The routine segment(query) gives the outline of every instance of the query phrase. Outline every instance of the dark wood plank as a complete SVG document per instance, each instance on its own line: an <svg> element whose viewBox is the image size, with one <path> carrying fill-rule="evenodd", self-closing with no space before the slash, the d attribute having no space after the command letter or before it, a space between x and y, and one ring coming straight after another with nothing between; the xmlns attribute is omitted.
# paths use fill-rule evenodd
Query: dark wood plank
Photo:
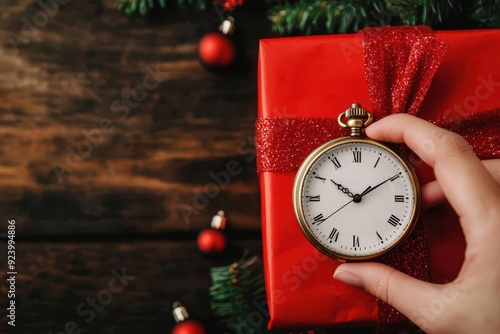
<svg viewBox="0 0 500 334"><path fill-rule="evenodd" d="M2 5L0 25L0 163L0 205L5 215L14 216L18 222L18 234L22 236L39 236L128 233L159 233L177 230L195 230L208 225L211 217L221 207L229 213L235 227L259 230L259 198L252 139L256 112L256 67L258 39L270 35L269 24L262 12L242 11L237 18L240 39L247 57L247 66L234 75L215 75L204 70L197 61L196 46L200 36L219 25L214 11L202 13L176 10L157 20L129 19L116 10L114 1L72 1L62 7L30 36L28 28L23 31L25 17L30 22L42 12L35 0L9 1ZM142 85L148 68L161 72L161 84L148 91L144 100L127 108L122 96ZM235 172L229 177L229 184L213 188L213 174L226 173L229 162ZM198 199L205 189L217 194ZM179 207L193 213L186 221ZM18 50L12 48L12 39ZM114 128L103 132L107 126Z"/></svg>
<svg viewBox="0 0 500 334"><path fill-rule="evenodd" d="M143 241L145 242L85 243L70 244L66 243L17 243L16 267L18 274L16 278L16 333L56 333L63 331L66 323L73 321L87 333L150 333L163 332L168 333L174 322L171 312L173 301L180 300L188 307L192 316L198 318L209 328L217 328L217 322L210 310L208 289L211 284L209 273L210 267L229 264L238 259L246 248L253 254L260 254L260 241L242 242L232 246L228 255L222 258L208 258L199 253L194 242ZM116 276L127 276L121 292L110 293L112 297L107 305L98 304L97 311L92 312L90 306L81 306L78 313L77 308L82 303L89 305L86 298L102 298L107 302L109 283ZM0 288L1 295L6 296L6 284L1 283ZM6 272L3 250L0 271ZM118 291L120 284L113 283ZM5 325L4 316L1 324Z"/></svg>

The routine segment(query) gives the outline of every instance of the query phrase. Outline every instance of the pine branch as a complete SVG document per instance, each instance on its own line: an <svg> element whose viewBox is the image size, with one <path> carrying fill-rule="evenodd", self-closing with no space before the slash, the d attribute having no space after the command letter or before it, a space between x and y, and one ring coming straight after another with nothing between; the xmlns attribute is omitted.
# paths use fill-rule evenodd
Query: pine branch
<svg viewBox="0 0 500 334"><path fill-rule="evenodd" d="M500 28L500 0L475 0L472 10L471 17L474 21L478 22L479 27Z"/></svg>
<svg viewBox="0 0 500 334"><path fill-rule="evenodd" d="M420 24L433 25L444 22L453 10L461 10L460 3L456 0L396 0L398 1L385 0L385 4L387 8L392 14L400 17L402 23L406 25L416 25Z"/></svg>
<svg viewBox="0 0 500 334"><path fill-rule="evenodd" d="M126 15L130 16L138 14L142 16L145 16L155 11L160 9L164 10L167 6L167 0L115 0L118 6L118 9L123 11ZM206 9L208 4L213 3L209 0L168 0L171 2L175 3L176 6L180 8L188 8L202 11Z"/></svg>
<svg viewBox="0 0 500 334"><path fill-rule="evenodd" d="M162 8L166 8L166 0L159 0L158 2L153 0L116 0L118 7L118 9L123 11L126 15L130 16L137 13L143 16L147 15L147 14L158 6Z"/></svg>
<svg viewBox="0 0 500 334"><path fill-rule="evenodd" d="M354 0L289 0L277 5L275 0L263 0L271 9L267 12L273 24L273 30L283 34L341 33L356 32L363 28L368 26L388 24L399 24L412 25L425 24L433 26L446 22L450 19L461 17L465 21L474 20L478 27L500 27L500 0ZM214 2L211 0L115 0L119 9L129 16L138 14L144 16L159 10L165 10L167 6L200 10L204 10ZM473 4L464 11L460 4ZM385 18L386 22L379 22L381 17Z"/></svg>
<svg viewBox="0 0 500 334"><path fill-rule="evenodd" d="M356 32L361 29L367 26L374 19L367 16L380 11L383 7L383 0L338 0L334 1L318 0L309 1L307 0L302 0L296 3L286 3L273 7L269 12L269 17L273 23L273 30L283 34L291 34L295 32L300 32L304 34L308 34L321 32L334 33Z"/></svg>
<svg viewBox="0 0 500 334"><path fill-rule="evenodd" d="M213 3L213 1L205 0L177 0L177 6L180 8L193 8L197 10L202 11L206 10L207 6Z"/></svg>
<svg viewBox="0 0 500 334"><path fill-rule="evenodd" d="M257 305L263 305L267 308L263 274L262 264L259 258L254 256L246 260L246 253L241 260L229 266L221 267L211 268L212 286L210 290L212 308L217 316L227 317L227 328L251 334L258 334L269 333L265 327L266 322L264 321L261 327L254 326L248 322L249 316L252 312L259 312L263 318L267 318L268 314L261 314L263 311L256 309Z"/></svg>

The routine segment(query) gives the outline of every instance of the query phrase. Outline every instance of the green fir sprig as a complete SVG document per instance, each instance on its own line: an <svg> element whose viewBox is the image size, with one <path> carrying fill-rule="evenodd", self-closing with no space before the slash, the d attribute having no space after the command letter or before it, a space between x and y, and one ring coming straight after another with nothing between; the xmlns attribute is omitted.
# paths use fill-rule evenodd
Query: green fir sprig
<svg viewBox="0 0 500 334"><path fill-rule="evenodd" d="M339 33L356 32L363 28L370 26L393 25L414 25L425 24L434 27L442 27L451 22L455 28L464 24L464 28L500 28L500 0L283 0L246 0L246 2L258 1L268 8L268 16L272 22L273 30L284 35L296 34L301 35L324 33ZM145 16L155 11L176 7L197 10L205 10L213 5L214 0L116 0L119 9L129 16L138 15Z"/></svg>
<svg viewBox="0 0 500 334"><path fill-rule="evenodd" d="M247 258L246 253L242 259L228 266L211 268L212 285L210 289L211 305L215 315L226 318L226 327L237 332L242 332L252 334L259 334L270 333L266 328L268 318L266 297L265 292L263 270L261 260L256 256ZM261 326L257 326L249 323L253 312L257 312L258 317L263 319Z"/></svg>
<svg viewBox="0 0 500 334"><path fill-rule="evenodd" d="M472 1L456 0L325 0L301 0L294 2L287 2L273 6L268 12L268 16L273 23L273 30L283 34L296 34L337 33L356 32L363 28L370 26L378 26L387 24L396 25L417 25L424 24L436 27L448 23L453 20L463 22L470 28L479 27L500 28L500 0L478 0Z"/></svg>
<svg viewBox="0 0 500 334"><path fill-rule="evenodd" d="M479 27L484 27L491 28L500 27L500 0L476 0L473 5L471 17L474 21L478 22Z"/></svg>
<svg viewBox="0 0 500 334"><path fill-rule="evenodd" d="M167 7L167 5L174 5L179 8L186 8L198 10L202 11L206 9L208 5L209 5L213 2L209 0L169 0L167 3L167 0L116 0L118 7L118 9L123 11L127 16L132 16L138 14L142 16L145 16L157 10L165 10Z"/></svg>
<svg viewBox="0 0 500 334"><path fill-rule="evenodd" d="M123 11L126 15L130 16L137 13L144 16L157 7L159 7L163 9L166 8L166 0L157 0L159 1L153 0L115 0L117 3L118 9Z"/></svg>
<svg viewBox="0 0 500 334"><path fill-rule="evenodd" d="M206 0L177 0L177 7L182 8L188 8L197 10L202 11L206 10L208 6L210 6L213 2L214 1Z"/></svg>
<svg viewBox="0 0 500 334"><path fill-rule="evenodd" d="M405 0L393 1L385 0L385 4L388 11L394 16L398 16L403 24L408 25L416 25L420 24L433 25L442 23L450 14L453 10L461 10L460 3L456 0Z"/></svg>
<svg viewBox="0 0 500 334"><path fill-rule="evenodd" d="M277 5L270 9L268 15L273 24L273 30L283 34L291 34L299 32L306 34L321 32L331 33L336 32L342 33L356 31L368 25L369 21L374 19L369 17L371 12L379 12L383 7L383 1L377 0L362 0L314 1L302 0L295 3L286 2L280 5Z"/></svg>

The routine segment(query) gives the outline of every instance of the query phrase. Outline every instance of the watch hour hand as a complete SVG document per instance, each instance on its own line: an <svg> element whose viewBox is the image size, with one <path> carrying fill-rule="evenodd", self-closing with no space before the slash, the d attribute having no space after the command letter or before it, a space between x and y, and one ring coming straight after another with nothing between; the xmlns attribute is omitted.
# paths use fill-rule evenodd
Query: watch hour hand
<svg viewBox="0 0 500 334"><path fill-rule="evenodd" d="M352 198L354 197L354 193L353 195L352 192L350 192L348 188L342 186L341 184L337 183L331 179L329 180L336 185L338 189L347 195Z"/></svg>

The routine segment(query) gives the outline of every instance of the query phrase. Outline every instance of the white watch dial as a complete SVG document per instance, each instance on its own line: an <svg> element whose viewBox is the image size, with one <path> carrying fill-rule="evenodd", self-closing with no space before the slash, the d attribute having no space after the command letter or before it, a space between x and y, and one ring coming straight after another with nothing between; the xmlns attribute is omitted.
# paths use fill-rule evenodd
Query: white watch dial
<svg viewBox="0 0 500 334"><path fill-rule="evenodd" d="M412 181L412 172L404 165L400 159L384 147L368 141L347 141L329 149L317 158L305 173L300 188L300 203L308 235L329 251L347 258L368 257L381 253L398 242L408 231L415 214L417 197L416 189Z"/></svg>

